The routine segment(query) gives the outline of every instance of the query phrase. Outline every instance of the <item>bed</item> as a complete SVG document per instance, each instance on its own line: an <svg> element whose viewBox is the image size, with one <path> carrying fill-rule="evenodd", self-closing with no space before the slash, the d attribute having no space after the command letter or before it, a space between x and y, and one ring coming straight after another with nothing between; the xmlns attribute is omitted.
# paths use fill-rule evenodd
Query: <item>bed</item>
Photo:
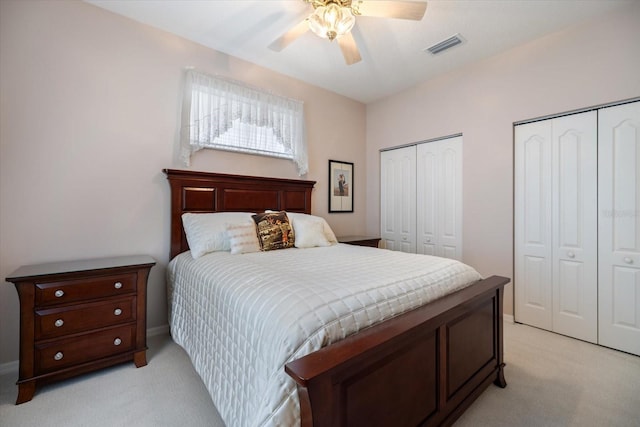
<svg viewBox="0 0 640 427"><path fill-rule="evenodd" d="M221 251L193 260L181 220L183 213L283 211L310 215L313 181L266 178L166 169L171 189L171 262L168 268L171 330L174 340L185 348L227 425L373 426L451 425L492 382L505 388L502 335L502 292L509 279L497 276L481 279L460 263L434 258L429 268L438 272L443 289L435 287L427 292L411 285L413 278L426 274L409 255L383 250L339 244L328 247L272 251L238 256ZM379 283L385 271L375 269L390 255L402 269L403 282L390 277L374 291L357 288L345 295L343 283ZM220 289L216 283L237 271L248 272L247 278L235 278L232 286ZM294 343L279 325L296 325L300 317L303 321L293 335L299 336ZM318 314L306 316L313 297L324 301ZM395 296L402 308L383 301L369 302L384 294ZM337 315L325 329L317 329L316 318ZM326 269L321 262L332 262L337 253L344 265ZM253 307L259 307L261 320L249 320ZM227 343L228 334L241 336L241 343ZM293 264L297 267L288 276L278 273ZM263 288L276 295L273 300L257 291ZM454 277L464 277L467 283L458 286ZM373 319L372 312L382 312L381 320ZM322 277L336 283L322 284L318 277ZM257 336L266 337L265 343L252 340ZM218 325L219 318L230 324Z"/></svg>

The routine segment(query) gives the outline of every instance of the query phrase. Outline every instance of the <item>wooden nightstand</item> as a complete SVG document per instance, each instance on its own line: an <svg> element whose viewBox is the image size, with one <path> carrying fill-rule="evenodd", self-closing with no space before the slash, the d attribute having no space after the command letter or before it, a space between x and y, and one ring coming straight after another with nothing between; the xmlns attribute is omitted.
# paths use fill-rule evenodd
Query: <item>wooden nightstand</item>
<svg viewBox="0 0 640 427"><path fill-rule="evenodd" d="M133 360L137 368L146 365L146 291L148 274L155 261L149 256L130 256L122 257L22 266L5 280L15 284L20 300L20 357L17 405L32 399L37 385L74 376L119 363Z"/></svg>
<svg viewBox="0 0 640 427"><path fill-rule="evenodd" d="M354 245L372 247L377 248L378 244L381 239L379 237L363 236L343 236L341 237L337 237L338 242L343 243Z"/></svg>

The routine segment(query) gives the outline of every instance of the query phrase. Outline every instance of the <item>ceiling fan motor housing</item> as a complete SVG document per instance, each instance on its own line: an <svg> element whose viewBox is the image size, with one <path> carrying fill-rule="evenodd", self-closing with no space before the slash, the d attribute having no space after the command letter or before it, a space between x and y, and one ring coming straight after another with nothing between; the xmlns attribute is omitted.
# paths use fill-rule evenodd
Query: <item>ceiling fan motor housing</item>
<svg viewBox="0 0 640 427"><path fill-rule="evenodd" d="M352 65L362 60L355 40L352 34L351 30L355 23L356 16L364 16L403 19L418 21L422 19L425 13L427 5L427 1L379 0L373 1L353 0L302 0L313 7L314 12L270 44L269 48L275 51L281 51L300 36L310 30L321 38L332 40L336 39L347 65Z"/></svg>
<svg viewBox="0 0 640 427"><path fill-rule="evenodd" d="M351 0L337 1L330 1L314 1L312 4L315 10L307 19L310 29L318 36L332 40L349 32L355 24L355 17L351 7Z"/></svg>

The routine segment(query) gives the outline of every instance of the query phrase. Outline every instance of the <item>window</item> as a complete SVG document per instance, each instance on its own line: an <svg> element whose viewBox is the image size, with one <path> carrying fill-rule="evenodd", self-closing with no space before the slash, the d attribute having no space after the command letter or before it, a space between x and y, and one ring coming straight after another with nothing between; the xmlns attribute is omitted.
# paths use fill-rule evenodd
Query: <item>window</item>
<svg viewBox="0 0 640 427"><path fill-rule="evenodd" d="M191 155L202 148L219 149L291 159L297 164L300 176L308 172L307 151L304 130L303 102L283 97L236 82L188 70L186 76L183 104L181 142L181 158L189 166Z"/></svg>

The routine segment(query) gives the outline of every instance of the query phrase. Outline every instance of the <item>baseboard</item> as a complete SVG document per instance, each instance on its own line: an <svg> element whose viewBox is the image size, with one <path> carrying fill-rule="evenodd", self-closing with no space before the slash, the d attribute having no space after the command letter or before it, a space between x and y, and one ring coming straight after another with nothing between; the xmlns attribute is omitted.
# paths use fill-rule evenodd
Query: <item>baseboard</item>
<svg viewBox="0 0 640 427"><path fill-rule="evenodd" d="M506 322L513 323L511 324L515 323L513 315L503 314L503 320Z"/></svg>
<svg viewBox="0 0 640 427"><path fill-rule="evenodd" d="M17 374L19 369L19 360L14 360L16 361L12 361L0 364L0 376L7 374Z"/></svg>
<svg viewBox="0 0 640 427"><path fill-rule="evenodd" d="M16 361L12 361L0 364L0 375L11 374L17 374L19 369L19 360L14 360ZM147 329L147 337L150 337L169 334L170 330L168 324L164 325Z"/></svg>
<svg viewBox="0 0 640 427"><path fill-rule="evenodd" d="M147 329L147 337L151 337L161 335L166 335L170 333L170 329L168 324L164 325Z"/></svg>

